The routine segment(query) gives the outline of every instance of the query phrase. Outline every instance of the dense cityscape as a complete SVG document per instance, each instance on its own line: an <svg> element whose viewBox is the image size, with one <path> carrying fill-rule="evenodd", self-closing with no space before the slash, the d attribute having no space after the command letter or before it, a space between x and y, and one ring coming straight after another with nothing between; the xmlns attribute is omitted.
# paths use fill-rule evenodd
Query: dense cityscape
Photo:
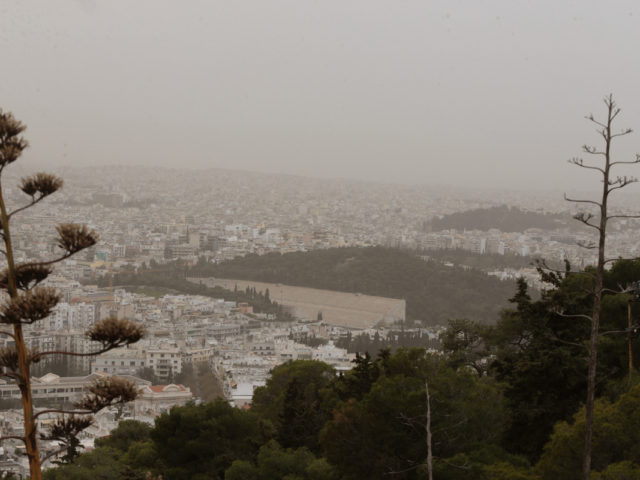
<svg viewBox="0 0 640 480"><path fill-rule="evenodd" d="M163 266L179 260L187 266L199 262L217 263L249 254L283 253L352 246L363 247L380 245L404 248L426 257L433 250L467 250L473 253L538 257L556 261L567 259L581 267L594 262L590 252L576 245L587 234L574 226L564 199L545 194L546 202L535 199L539 214L555 214L568 218L551 231L533 227L523 231L433 230L429 221L455 213L505 206L523 210L537 194L506 192L467 192L337 180L318 180L235 171L179 172L170 170L121 167L104 167L90 172L104 180L97 185L88 180L89 169L64 168L65 187L54 201L26 211L14 221L15 254L19 262L41 261L51 256L56 248L51 233L59 222L84 222L101 234L98 243L78 257L64 261L46 282L62 293L63 300L48 319L26 330L26 344L35 351L63 350L79 354L94 351L97 345L83 334L95 322L106 317L131 318L146 326L146 338L130 347L113 350L94 357L73 356L62 365L54 359L37 366L41 375L34 380L34 398L48 404L69 403L81 397L90 383L102 375L118 375L133 379L144 393L123 412L103 410L97 423L83 433L83 445L92 447L94 439L108 434L120 418L134 418L152 423L154 418L174 406L201 399L198 382L185 387L183 370L206 367L221 396L237 407L250 404L254 388L264 385L273 367L290 360L321 360L339 371L349 371L356 354L338 346L349 334L386 338L402 328L405 314L384 323L384 310L376 314L380 318L356 329L300 315L282 323L272 314L253 312L252 305L223 298L165 293L149 288L113 286L113 274ZM634 224L622 224L614 232L617 255L635 255L640 246ZM502 279L522 278L537 288L543 287L534 265L486 272ZM0 398L5 409L19 403L20 391L14 383L4 381L0 386ZM438 325L427 328L406 328L438 348L437 336L447 325ZM5 410L3 430L12 433L20 432L20 411ZM21 192L7 187L8 200L17 205ZM25 472L26 464L16 463L19 472ZM18 462L17 457L9 456L5 463ZM372 303L368 297L355 300Z"/></svg>

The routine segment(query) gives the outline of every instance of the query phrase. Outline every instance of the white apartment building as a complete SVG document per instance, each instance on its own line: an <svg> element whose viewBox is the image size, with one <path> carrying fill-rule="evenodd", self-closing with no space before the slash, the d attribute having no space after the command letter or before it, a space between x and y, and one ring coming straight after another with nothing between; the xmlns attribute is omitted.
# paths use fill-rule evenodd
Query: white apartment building
<svg viewBox="0 0 640 480"><path fill-rule="evenodd" d="M101 372L110 374L123 375L135 375L138 370L146 366L146 352L135 348L119 348L104 353L95 357L91 365L91 373Z"/></svg>
<svg viewBox="0 0 640 480"><path fill-rule="evenodd" d="M146 366L153 368L154 374L160 378L168 378L170 374L175 375L182 371L182 357L179 348L176 346L164 345L166 346L157 346L146 350Z"/></svg>

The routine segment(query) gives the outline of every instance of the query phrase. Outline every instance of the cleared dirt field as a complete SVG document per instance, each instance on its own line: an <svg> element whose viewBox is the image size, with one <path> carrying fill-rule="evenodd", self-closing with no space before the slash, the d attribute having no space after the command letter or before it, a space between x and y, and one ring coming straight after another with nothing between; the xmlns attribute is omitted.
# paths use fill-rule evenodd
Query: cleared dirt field
<svg viewBox="0 0 640 480"><path fill-rule="evenodd" d="M405 319L406 304L405 300L348 293L278 284L229 279L210 278L206 279L192 279L192 281L200 281L209 286L220 286L229 290L233 290L237 284L238 289L243 290L248 286L263 292L268 288L270 293L270 298L282 305L290 308L293 314L299 318L316 320L318 312L322 312L323 321L331 325L340 326L355 329L365 329L370 328L380 323L390 324L396 321Z"/></svg>

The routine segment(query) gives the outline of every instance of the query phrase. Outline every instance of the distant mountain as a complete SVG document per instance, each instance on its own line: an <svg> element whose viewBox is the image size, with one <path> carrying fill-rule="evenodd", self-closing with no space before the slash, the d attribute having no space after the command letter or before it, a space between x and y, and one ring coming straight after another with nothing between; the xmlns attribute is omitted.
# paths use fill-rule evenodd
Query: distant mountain
<svg viewBox="0 0 640 480"><path fill-rule="evenodd" d="M521 232L529 228L537 228L547 230L552 230L566 226L571 217L566 215L550 214L542 214L504 205L496 207L476 209L453 213L439 218L435 218L425 224L428 230L437 231L452 229L461 230L481 230L485 231L493 228L506 232Z"/></svg>
<svg viewBox="0 0 640 480"><path fill-rule="evenodd" d="M199 263L189 274L193 276L207 276L277 283L395 298L404 298L407 302L407 318L419 319L430 325L445 325L449 319L466 318L486 323L493 323L515 292L515 282L502 282L479 271L448 266L436 261L426 261L414 254L402 250L379 247L362 248L351 247L282 254L248 255L218 265Z"/></svg>

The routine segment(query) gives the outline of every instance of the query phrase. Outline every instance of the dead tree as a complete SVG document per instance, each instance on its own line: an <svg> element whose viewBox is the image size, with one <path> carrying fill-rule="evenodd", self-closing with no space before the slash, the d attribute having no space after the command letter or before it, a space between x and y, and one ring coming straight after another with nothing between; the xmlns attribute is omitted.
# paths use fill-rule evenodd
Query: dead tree
<svg viewBox="0 0 640 480"><path fill-rule="evenodd" d="M426 431L427 454L427 458L426 465L427 463L428 480L433 480L433 466L432 443L431 420L431 406L428 383L428 380L425 380L426 408L427 408L425 429Z"/></svg>
<svg viewBox="0 0 640 480"><path fill-rule="evenodd" d="M42 172L22 179L19 187L28 197L25 204L9 212L0 181L0 235L5 245L0 250L4 258L5 268L0 273L0 290L4 291L4 300L0 307L0 323L6 327L0 330L0 335L11 338L13 345L0 349L0 376L15 382L20 389L24 416L24 436L0 437L0 441L10 439L24 441L32 480L42 480L41 464L53 455L75 447L77 443L73 439L93 422L91 415L108 406L134 400L137 394L137 387L131 382L115 377L107 377L91 385L87 394L72 410L52 409L39 411L34 408L30 375L30 365L49 355L94 355L139 341L143 334L143 328L128 320L109 318L95 323L85 335L98 346L94 352L81 354L63 351L34 351L27 348L23 328L49 316L60 299L55 289L40 285L52 271L54 265L95 244L98 236L83 225L71 224L62 224L57 227L59 255L54 259L17 264L15 260L10 229L12 217L20 212L35 205L62 187L62 179ZM5 168L17 160L28 144L20 135L25 129L24 125L15 119L11 113L5 113L0 110L0 180ZM40 432L40 439L57 440L63 444L63 448L44 457L39 456L37 418L46 414L58 414L57 419L47 432Z"/></svg>
<svg viewBox="0 0 640 480"><path fill-rule="evenodd" d="M569 198L565 195L565 200L588 207L573 217L597 233L597 243L580 245L588 249L597 249L598 257L593 282L593 302L591 315L573 315L590 321L591 325L588 352L587 394L586 403L584 448L583 452L582 475L584 480L590 480L591 466L597 360L602 296L604 290L603 281L605 264L613 259L606 259L606 237L608 221L617 218L640 218L634 215L610 215L608 202L611 193L638 181L635 177L613 175L612 168L618 165L627 165L640 163L640 155L636 154L636 158L629 161L611 161L611 147L614 139L631 133L632 129L625 129L614 133L612 123L621 111L613 100L613 95L604 98L607 114L605 121L599 121L592 115L585 117L597 126L596 130L603 140L602 148L586 145L582 147L583 153L600 160L592 163L586 162L581 158L573 158L568 161L581 168L595 171L602 177L603 187L599 200Z"/></svg>

